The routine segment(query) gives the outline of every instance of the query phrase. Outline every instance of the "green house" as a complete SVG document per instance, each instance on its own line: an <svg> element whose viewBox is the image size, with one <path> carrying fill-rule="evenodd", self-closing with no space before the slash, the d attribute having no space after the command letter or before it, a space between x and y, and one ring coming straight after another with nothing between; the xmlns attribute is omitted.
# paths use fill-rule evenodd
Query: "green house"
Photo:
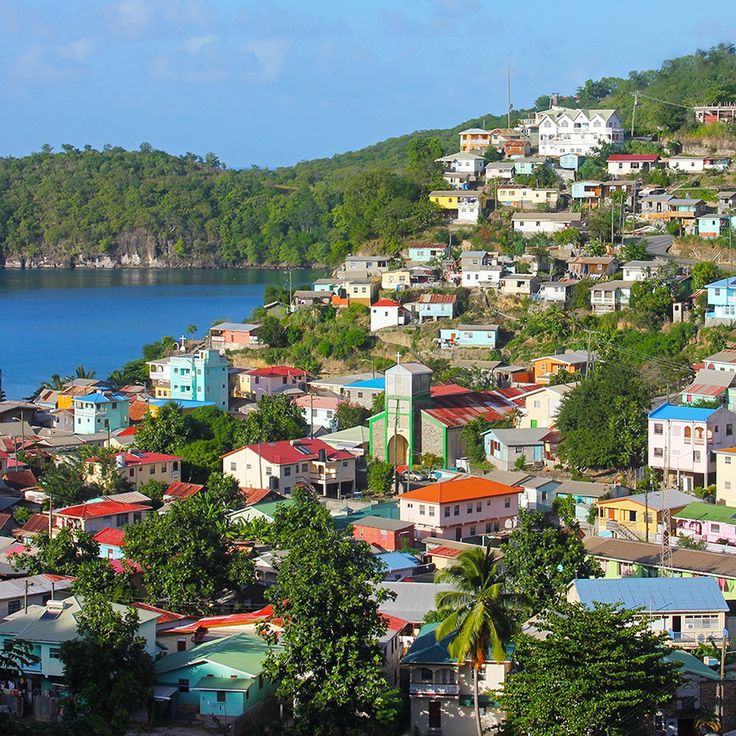
<svg viewBox="0 0 736 736"><path fill-rule="evenodd" d="M262 638L254 634L239 633L230 636L205 642L188 650L169 654L155 662L155 683L161 687L176 687L178 691L177 702L179 711L196 712L203 716L215 716L227 722L237 719L275 692L275 685L264 677L262 670L269 646Z"/></svg>

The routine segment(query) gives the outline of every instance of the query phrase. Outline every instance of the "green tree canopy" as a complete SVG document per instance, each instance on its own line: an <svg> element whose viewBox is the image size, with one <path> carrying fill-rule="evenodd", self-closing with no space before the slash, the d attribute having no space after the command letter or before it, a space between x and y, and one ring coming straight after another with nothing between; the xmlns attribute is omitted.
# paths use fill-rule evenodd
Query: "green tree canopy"
<svg viewBox="0 0 736 736"><path fill-rule="evenodd" d="M26 547L24 552L12 556L12 563L15 568L21 570L28 570L29 574L43 574L76 575L82 564L99 559L99 545L88 532L74 532L68 526L55 531L54 536L50 537L46 531L40 533L34 538L33 547Z"/></svg>
<svg viewBox="0 0 736 736"><path fill-rule="evenodd" d="M719 268L712 262L708 261L704 261L695 264L691 270L691 283L694 290L700 289L707 285L721 278L722 274Z"/></svg>
<svg viewBox="0 0 736 736"><path fill-rule="evenodd" d="M279 548L288 552L279 565L277 582L267 593L276 614L284 619L284 629L279 638L280 647L271 649L264 672L279 684L280 696L295 699L299 704L296 714L297 733L321 735L378 732L396 718L397 692L389 685L383 672L378 640L385 632L385 624L378 612L379 601L385 600L387 593L378 587L383 577L381 565L364 543L355 543L349 530L337 530L329 513L312 494L297 488L293 506L281 507L276 513L273 532Z"/></svg>
<svg viewBox="0 0 736 736"><path fill-rule="evenodd" d="M246 419L239 427L238 440L241 444L250 444L258 442L270 442L305 437L308 433L308 426L300 407L293 403L288 396L280 395L265 395L259 401L256 410L249 413Z"/></svg>
<svg viewBox="0 0 736 736"><path fill-rule="evenodd" d="M663 635L650 632L648 620L635 613L597 604L591 611L579 604L563 603L540 617L534 627L550 633L544 639L521 635L516 638L515 667L507 678L503 690L498 697L507 716L510 733L540 736L624 736L637 733L644 719L672 698L679 683L678 664L664 659L669 651Z"/></svg>
<svg viewBox="0 0 736 736"><path fill-rule="evenodd" d="M363 425L371 414L370 410L358 404L346 402L339 403L335 412L335 417L337 424L337 429L342 430Z"/></svg>

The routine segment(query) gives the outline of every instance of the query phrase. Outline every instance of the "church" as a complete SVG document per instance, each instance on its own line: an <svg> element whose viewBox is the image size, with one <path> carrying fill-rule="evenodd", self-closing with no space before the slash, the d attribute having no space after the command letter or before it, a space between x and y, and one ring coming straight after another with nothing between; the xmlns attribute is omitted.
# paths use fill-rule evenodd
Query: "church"
<svg viewBox="0 0 736 736"><path fill-rule="evenodd" d="M383 412L369 419L370 446L369 453L373 457L398 467L405 466L411 468L418 463L421 454L430 453L442 458L444 468L456 467L457 459L466 456L465 442L461 435L463 427L472 420L481 417L489 421L497 421L513 417L522 406L527 389L520 388L500 389L478 392L453 384L439 384L432 387L432 370L419 362L399 363L385 372L385 399Z"/></svg>

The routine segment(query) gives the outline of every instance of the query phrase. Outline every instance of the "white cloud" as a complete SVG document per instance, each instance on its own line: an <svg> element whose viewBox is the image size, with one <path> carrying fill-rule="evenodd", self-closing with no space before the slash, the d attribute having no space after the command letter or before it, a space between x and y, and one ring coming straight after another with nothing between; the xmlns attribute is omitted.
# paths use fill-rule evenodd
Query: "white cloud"
<svg viewBox="0 0 736 736"><path fill-rule="evenodd" d="M82 63L87 60L95 45L95 40L91 38L81 38L67 44L59 46L57 50L58 55L61 59L68 60L73 62Z"/></svg>
<svg viewBox="0 0 736 736"><path fill-rule="evenodd" d="M196 55L206 47L214 44L217 38L213 33L191 36L184 41L183 48L192 55Z"/></svg>
<svg viewBox="0 0 736 736"><path fill-rule="evenodd" d="M243 46L243 50L254 57L260 68L254 71L249 70L246 74L248 81L261 84L270 83L277 79L283 67L289 48L288 42L281 38L252 40Z"/></svg>
<svg viewBox="0 0 736 736"><path fill-rule="evenodd" d="M152 21L151 3L147 0L119 0L114 7L114 11L120 28L126 35L136 36L147 30Z"/></svg>

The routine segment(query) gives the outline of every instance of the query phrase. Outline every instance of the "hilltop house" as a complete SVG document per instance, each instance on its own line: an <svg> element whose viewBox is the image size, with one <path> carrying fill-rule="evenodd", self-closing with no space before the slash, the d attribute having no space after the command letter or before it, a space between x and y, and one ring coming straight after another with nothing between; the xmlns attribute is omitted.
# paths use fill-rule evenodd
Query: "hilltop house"
<svg viewBox="0 0 736 736"><path fill-rule="evenodd" d="M550 385L537 387L526 393L523 400L525 407L517 424L518 428L535 428L553 427L560 407L565 396L577 384L573 383Z"/></svg>
<svg viewBox="0 0 736 736"><path fill-rule="evenodd" d="M487 287L498 288L502 277L505 271L504 267L500 265L488 265L490 264L477 265L466 263L464 258L462 263L461 282L462 286L468 288Z"/></svg>
<svg viewBox="0 0 736 736"><path fill-rule="evenodd" d="M646 195L640 199L641 211L641 218L649 220L678 220L685 224L692 223L701 215L705 214L706 204L701 198L680 198L670 194Z"/></svg>
<svg viewBox="0 0 736 736"><path fill-rule="evenodd" d="M339 404L343 402L342 398L338 396L323 396L310 393L294 398L293 403L301 409L305 419L312 432L320 428L330 431L334 431L337 427L336 413Z"/></svg>
<svg viewBox="0 0 736 736"><path fill-rule="evenodd" d="M408 303L405 305L417 318L420 323L428 320L449 319L453 319L457 314L457 296L454 294L446 294L426 293L420 295L417 301Z"/></svg>
<svg viewBox="0 0 736 736"><path fill-rule="evenodd" d="M517 212L512 215L513 230L526 236L541 233L553 233L573 227L582 227L582 215L578 212Z"/></svg>
<svg viewBox="0 0 736 736"><path fill-rule="evenodd" d="M289 366L275 365L246 371L249 393L258 402L264 395L276 395L284 393L298 394L305 393L308 375L305 370Z"/></svg>
<svg viewBox="0 0 736 736"><path fill-rule="evenodd" d="M729 214L732 209L736 208L736 191L730 190L726 190L718 192L718 206L717 210L719 215Z"/></svg>
<svg viewBox="0 0 736 736"><path fill-rule="evenodd" d="M669 158L667 162L668 168L675 171L695 174L710 170L724 171L729 168L731 159L729 157L699 156L692 156L681 154Z"/></svg>
<svg viewBox="0 0 736 736"><path fill-rule="evenodd" d="M498 341L499 325L467 325L459 324L454 328L445 328L440 330L439 339L439 343L441 348L464 347L482 347L491 349L495 349Z"/></svg>
<svg viewBox="0 0 736 736"><path fill-rule="evenodd" d="M540 283L538 293L534 296L537 300L559 305L564 307L569 301L571 296L571 292L574 282L568 281L547 281Z"/></svg>
<svg viewBox="0 0 736 736"><path fill-rule="evenodd" d="M520 488L506 485L478 477L470 477L434 483L400 495L400 517L402 521L414 524L416 537L420 539L427 536L459 540L464 537L513 529L518 510Z"/></svg>
<svg viewBox="0 0 736 736"><path fill-rule="evenodd" d="M517 172L516 169L516 162L498 161L500 162L489 162L485 169L485 176L487 181L496 179L507 180L511 180Z"/></svg>
<svg viewBox="0 0 736 736"><path fill-rule="evenodd" d="M587 369L595 360L595 355L582 350L576 351L567 350L553 355L544 356L537 358L532 361L534 376L534 382L538 384L548 384L552 376L564 371L571 374L585 373Z"/></svg>
<svg viewBox="0 0 736 736"><path fill-rule="evenodd" d="M243 348L258 347L260 344L258 340L257 333L260 328L260 324L254 323L246 323L220 322L209 329L209 336L211 347L217 350L238 350Z"/></svg>
<svg viewBox="0 0 736 736"><path fill-rule="evenodd" d="M730 324L736 321L736 278L732 277L727 277L706 285L708 309L705 316L705 321L706 325L719 324Z"/></svg>
<svg viewBox="0 0 736 736"><path fill-rule="evenodd" d="M481 176L485 168L486 164L483 154L472 151L461 151L456 153L441 157L435 160L436 163L442 163L445 173L459 173L468 175L470 181L474 181Z"/></svg>
<svg viewBox="0 0 736 736"><path fill-rule="evenodd" d="M719 449L734 446L734 426L736 422L736 414L723 407L708 408L665 403L650 413L648 423L648 465L665 473L665 484L675 484L687 492L697 486L704 487L713 482L716 466L714 453Z"/></svg>
<svg viewBox="0 0 736 736"><path fill-rule="evenodd" d="M541 188L537 189L515 185L497 187L496 195L498 204L522 209L533 208L543 205L553 209L556 207L559 195L558 189L554 188Z"/></svg>
<svg viewBox="0 0 736 736"><path fill-rule="evenodd" d="M432 244L419 244L408 247L406 251L408 261L415 263L427 263L435 260L439 260L446 257L449 249L448 246L442 243L434 243Z"/></svg>
<svg viewBox="0 0 736 736"><path fill-rule="evenodd" d="M389 270L392 258L388 256L370 255L366 256L356 255L348 255L344 261L338 272L341 277L347 279L379 276L384 272Z"/></svg>
<svg viewBox="0 0 736 736"><path fill-rule="evenodd" d="M461 151L479 151L484 152L491 142L491 132L478 128L470 128L459 132Z"/></svg>
<svg viewBox="0 0 736 736"><path fill-rule="evenodd" d="M454 221L468 223L477 223L486 205L486 194L482 191L452 190L436 190L429 193L429 199L442 209L450 211L454 214Z"/></svg>
<svg viewBox="0 0 736 736"><path fill-rule="evenodd" d="M607 167L609 175L618 176L633 174L637 174L659 166L660 158L657 154L613 154L608 157L607 162Z"/></svg>
<svg viewBox="0 0 736 736"><path fill-rule="evenodd" d="M499 282L499 292L504 295L520 297L530 297L535 294L539 286L541 279L535 274L514 273L502 276Z"/></svg>
<svg viewBox="0 0 736 736"><path fill-rule="evenodd" d="M660 277L666 265L665 261L658 260L653 261L631 260L623 264L623 281L645 281L654 278Z"/></svg>
<svg viewBox="0 0 736 736"><path fill-rule="evenodd" d="M107 432L111 433L127 427L129 423L129 399L121 394L104 390L97 390L87 394L74 397L72 401L74 413L74 432L78 434L93 434Z"/></svg>
<svg viewBox="0 0 736 736"><path fill-rule="evenodd" d="M630 301L631 291L634 282L619 280L614 281L604 281L596 283L590 290L591 309L594 314L602 314L617 311L628 306Z"/></svg>
<svg viewBox="0 0 736 736"><path fill-rule="evenodd" d="M54 526L58 528L69 528L93 534L109 527L114 528L119 528L141 521L151 511L151 507L147 505L127 503L113 500L101 500L84 503L55 510L53 514Z"/></svg>
<svg viewBox="0 0 736 736"><path fill-rule="evenodd" d="M295 486L301 484L315 488L320 495L340 498L345 495L350 495L355 489L356 467L356 456L345 450L336 450L319 439L304 438L283 441L251 444L234 450L222 456L223 472L235 478L242 488L269 488L289 495Z"/></svg>
<svg viewBox="0 0 736 736"><path fill-rule="evenodd" d="M619 262L615 257L609 256L578 256L569 260L567 264L569 272L574 278L599 278L611 276L619 269Z"/></svg>
<svg viewBox="0 0 736 736"><path fill-rule="evenodd" d="M386 328L402 326L408 324L411 318L410 312L402 305L390 299L384 298L371 305L370 312L370 326L371 332Z"/></svg>
<svg viewBox="0 0 736 736"><path fill-rule="evenodd" d="M557 433L547 427L538 428L492 428L483 433L483 438L485 454L489 462L494 466L502 470L513 470L522 457L525 465L543 464L546 459L552 459L554 452L554 447L558 441Z"/></svg>
<svg viewBox="0 0 736 736"><path fill-rule="evenodd" d="M595 109L571 109L554 106L547 110L535 113L535 121L539 128L539 154L557 157L567 153L589 154L604 145L612 145L622 144L624 140L624 130L620 119L615 110Z"/></svg>
<svg viewBox="0 0 736 736"><path fill-rule="evenodd" d="M131 448L130 450L117 453L109 460L114 463L114 471L127 480L137 492L146 483L152 480L168 484L181 480L181 457L167 454L146 452ZM104 481L105 473L109 471L107 465L98 458L93 457L86 460L85 467L88 478L93 481Z"/></svg>

